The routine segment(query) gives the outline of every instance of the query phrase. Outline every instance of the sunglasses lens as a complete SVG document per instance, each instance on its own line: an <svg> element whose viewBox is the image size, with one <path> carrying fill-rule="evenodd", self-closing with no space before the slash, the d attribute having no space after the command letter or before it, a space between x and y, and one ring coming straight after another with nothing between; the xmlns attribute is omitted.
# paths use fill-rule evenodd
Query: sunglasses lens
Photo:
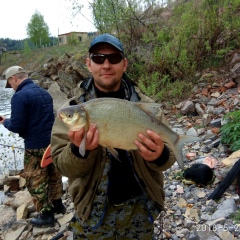
<svg viewBox="0 0 240 240"><path fill-rule="evenodd" d="M95 63L99 64L103 64L106 58L104 55L97 54L93 54L91 57L92 61Z"/></svg>
<svg viewBox="0 0 240 240"><path fill-rule="evenodd" d="M103 64L105 61L107 57L108 61L112 64L115 64L120 63L123 58L123 55L119 53L116 53L112 54L91 54L90 57L94 63L101 64Z"/></svg>
<svg viewBox="0 0 240 240"><path fill-rule="evenodd" d="M111 64L116 64L120 62L121 62L121 61L123 58L122 54L118 53L114 53L116 54L110 54L108 55L108 59Z"/></svg>

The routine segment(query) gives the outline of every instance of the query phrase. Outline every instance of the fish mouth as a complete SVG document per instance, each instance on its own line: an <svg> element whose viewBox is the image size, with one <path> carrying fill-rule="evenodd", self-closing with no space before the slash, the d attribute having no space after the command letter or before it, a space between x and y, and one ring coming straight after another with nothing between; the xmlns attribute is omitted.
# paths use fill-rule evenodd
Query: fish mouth
<svg viewBox="0 0 240 240"><path fill-rule="evenodd" d="M59 119L63 121L69 118L70 114L69 113L69 117L68 114L67 114L63 112L59 112L57 115Z"/></svg>
<svg viewBox="0 0 240 240"><path fill-rule="evenodd" d="M58 114L57 112L57 117L61 120L63 120L62 113L60 111Z"/></svg>

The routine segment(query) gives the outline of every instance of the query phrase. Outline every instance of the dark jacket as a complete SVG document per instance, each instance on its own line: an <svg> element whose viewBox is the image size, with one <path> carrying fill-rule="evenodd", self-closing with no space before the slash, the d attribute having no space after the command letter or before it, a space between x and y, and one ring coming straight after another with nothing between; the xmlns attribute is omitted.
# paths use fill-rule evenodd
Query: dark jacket
<svg viewBox="0 0 240 240"><path fill-rule="evenodd" d="M26 150L27 149L38 149L47 147L50 143L51 133L52 127L54 120L53 105L53 101L51 95L45 90L37 85L30 79L26 79L19 85L11 100L11 118L5 119L4 123L4 127L10 131L19 134L24 140Z"/></svg>

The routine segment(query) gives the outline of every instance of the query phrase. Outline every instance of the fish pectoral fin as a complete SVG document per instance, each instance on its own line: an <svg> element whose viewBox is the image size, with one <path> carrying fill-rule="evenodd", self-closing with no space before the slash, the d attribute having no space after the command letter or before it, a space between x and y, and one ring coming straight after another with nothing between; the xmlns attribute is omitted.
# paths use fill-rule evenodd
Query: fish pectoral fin
<svg viewBox="0 0 240 240"><path fill-rule="evenodd" d="M118 157L118 153L115 149L111 147L107 147L108 151L112 154L114 158L121 162L119 158Z"/></svg>
<svg viewBox="0 0 240 240"><path fill-rule="evenodd" d="M162 105L157 103L141 102L134 102L134 104L143 110L143 111L152 116L155 116L159 111Z"/></svg>
<svg viewBox="0 0 240 240"><path fill-rule="evenodd" d="M83 138L80 144L79 149L79 153L82 154L80 155L84 157L85 155L86 149L85 151L86 143L86 134L87 136L86 132L86 130Z"/></svg>

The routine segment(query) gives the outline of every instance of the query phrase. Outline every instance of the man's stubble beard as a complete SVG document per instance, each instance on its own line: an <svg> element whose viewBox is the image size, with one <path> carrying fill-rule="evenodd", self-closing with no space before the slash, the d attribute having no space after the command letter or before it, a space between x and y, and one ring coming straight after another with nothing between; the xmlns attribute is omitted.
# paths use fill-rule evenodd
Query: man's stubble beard
<svg viewBox="0 0 240 240"><path fill-rule="evenodd" d="M119 89L114 89L119 85L120 87L119 82L121 81L114 79L109 83L105 83L105 82L101 80L97 81L97 85L103 89L104 89L111 91L115 91Z"/></svg>

